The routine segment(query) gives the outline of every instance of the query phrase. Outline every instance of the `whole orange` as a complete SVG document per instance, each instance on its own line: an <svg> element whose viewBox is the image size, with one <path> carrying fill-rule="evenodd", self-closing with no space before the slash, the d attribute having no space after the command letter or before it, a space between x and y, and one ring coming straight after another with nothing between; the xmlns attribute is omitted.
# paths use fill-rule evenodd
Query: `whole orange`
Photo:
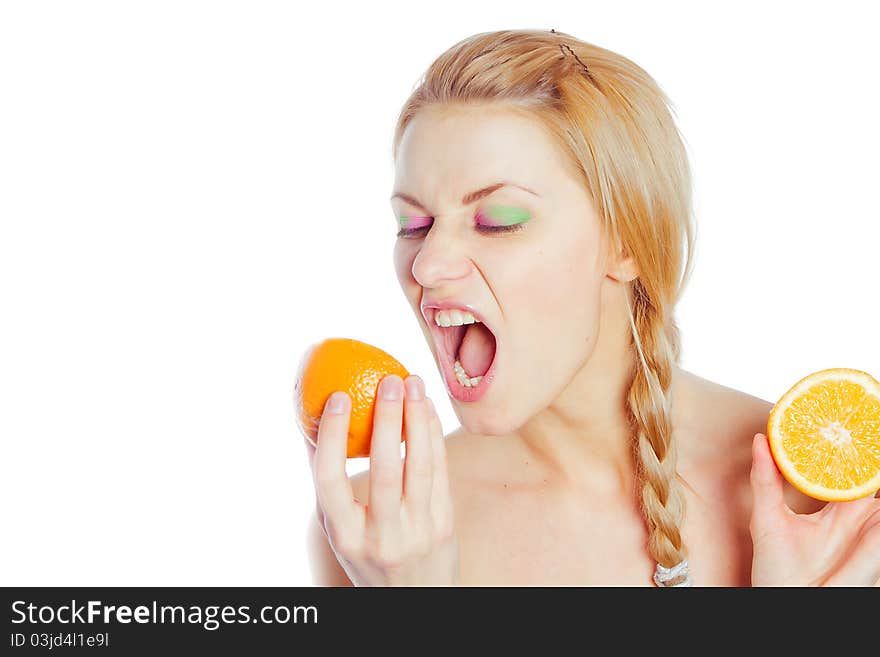
<svg viewBox="0 0 880 657"><path fill-rule="evenodd" d="M303 355L296 378L294 395L297 421L304 434L313 444L317 444L318 425L326 402L334 391L345 391L351 399L351 409L347 443L347 458L369 456L375 401L379 383L383 377L394 373L404 379L410 374L401 363L382 349L358 340L345 338L328 338L309 347Z"/></svg>

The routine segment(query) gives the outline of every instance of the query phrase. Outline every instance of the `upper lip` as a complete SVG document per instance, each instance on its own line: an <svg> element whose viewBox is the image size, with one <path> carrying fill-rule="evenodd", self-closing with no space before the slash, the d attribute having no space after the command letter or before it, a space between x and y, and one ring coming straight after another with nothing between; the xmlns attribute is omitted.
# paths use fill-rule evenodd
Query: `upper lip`
<svg viewBox="0 0 880 657"><path fill-rule="evenodd" d="M497 334L492 325L488 322L483 314L471 304L453 299L431 299L427 298L422 300L421 307L422 314L428 324L433 328L438 326L434 319L434 314L429 309L455 309L466 310L474 315L474 317L484 324L497 339Z"/></svg>

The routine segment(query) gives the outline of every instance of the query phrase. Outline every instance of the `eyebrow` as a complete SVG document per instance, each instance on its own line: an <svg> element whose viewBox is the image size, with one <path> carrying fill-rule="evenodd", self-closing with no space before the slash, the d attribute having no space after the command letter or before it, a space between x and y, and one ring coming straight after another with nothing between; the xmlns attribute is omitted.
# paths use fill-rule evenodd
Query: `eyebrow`
<svg viewBox="0 0 880 657"><path fill-rule="evenodd" d="M540 197L536 192L521 185L514 183L502 181L493 184L481 189L465 194L461 201L462 205L469 205L487 196L504 187L515 187L525 191L533 195ZM426 207L414 197L401 191L395 191L390 199L399 198L427 212Z"/></svg>

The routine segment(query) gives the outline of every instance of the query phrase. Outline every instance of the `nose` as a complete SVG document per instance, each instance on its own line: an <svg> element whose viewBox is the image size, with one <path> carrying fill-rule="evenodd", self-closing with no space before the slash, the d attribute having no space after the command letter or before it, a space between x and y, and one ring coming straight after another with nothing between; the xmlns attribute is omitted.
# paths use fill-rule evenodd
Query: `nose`
<svg viewBox="0 0 880 657"><path fill-rule="evenodd" d="M440 287L445 282L466 277L473 270L473 264L466 252L465 245L450 235L438 229L438 222L436 218L422 242L421 247L413 260L412 273L416 281L424 288Z"/></svg>

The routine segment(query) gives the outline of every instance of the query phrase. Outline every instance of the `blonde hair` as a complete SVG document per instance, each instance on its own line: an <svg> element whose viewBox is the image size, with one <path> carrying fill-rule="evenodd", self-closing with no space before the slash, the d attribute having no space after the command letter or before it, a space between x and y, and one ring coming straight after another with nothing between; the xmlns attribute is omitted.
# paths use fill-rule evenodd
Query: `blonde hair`
<svg viewBox="0 0 880 657"><path fill-rule="evenodd" d="M613 246L635 259L639 276L626 285L626 305L631 324L632 378L627 397L627 412L634 433L643 511L649 528L648 550L659 565L671 569L687 557L680 530L686 510L676 467L676 446L672 436L670 387L673 364L680 362L680 335L672 311L691 273L695 240L691 199L691 175L685 147L671 113L672 104L652 77L628 58L554 30L504 30L477 34L456 43L432 63L402 108L394 133L392 155L396 161L399 145L407 125L422 107L435 104L500 102L507 108L526 112L544 125L582 177Z"/></svg>

